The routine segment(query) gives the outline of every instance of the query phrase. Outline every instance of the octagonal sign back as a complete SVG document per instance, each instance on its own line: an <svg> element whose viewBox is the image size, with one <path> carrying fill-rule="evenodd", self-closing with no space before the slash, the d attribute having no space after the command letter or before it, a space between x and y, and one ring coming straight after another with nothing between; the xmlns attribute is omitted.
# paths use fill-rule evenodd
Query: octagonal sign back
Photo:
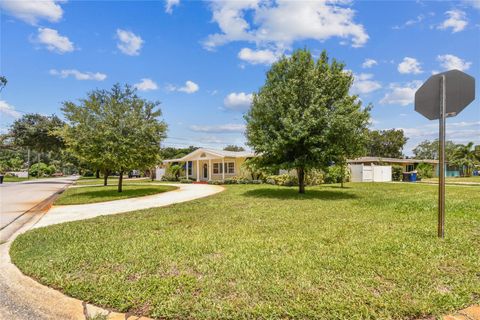
<svg viewBox="0 0 480 320"><path fill-rule="evenodd" d="M430 120L440 119L441 81L442 75L445 75L446 99L446 115L453 116L459 113L475 99L475 79L462 71L456 70L452 70L431 76L415 93L415 110Z"/></svg>

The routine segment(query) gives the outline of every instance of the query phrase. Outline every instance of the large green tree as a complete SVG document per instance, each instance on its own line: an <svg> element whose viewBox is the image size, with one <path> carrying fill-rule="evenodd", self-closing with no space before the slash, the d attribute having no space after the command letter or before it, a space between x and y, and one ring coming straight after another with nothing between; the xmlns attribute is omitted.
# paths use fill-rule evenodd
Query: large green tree
<svg viewBox="0 0 480 320"><path fill-rule="evenodd" d="M438 160L439 141L437 139L432 141L426 140L423 141L414 148L413 152L416 159L431 159ZM445 141L445 152L447 161L454 159L457 146L458 145L451 141Z"/></svg>
<svg viewBox="0 0 480 320"><path fill-rule="evenodd" d="M159 159L161 141L165 138L167 126L160 118L161 112L158 107L160 103L146 100L139 97L135 89L128 85L123 86L116 84L109 90L94 90L78 103L70 102L64 102L63 111L69 123L62 132L69 149L83 161L107 173L112 170L119 171L118 191L122 193L123 174L134 169L147 169L156 165Z"/></svg>
<svg viewBox="0 0 480 320"><path fill-rule="evenodd" d="M324 51L316 62L308 50L296 50L290 57L283 57L271 67L267 74L265 83L254 96L251 109L245 116L247 123L246 135L248 143L259 156L263 166L272 166L285 169L296 169L299 182L299 193L305 193L305 171L316 168L324 168L334 163L345 165L347 158L359 156L364 153L370 106L363 109L359 97L348 94L354 77L343 69L345 65L334 60L330 61Z"/></svg>
<svg viewBox="0 0 480 320"><path fill-rule="evenodd" d="M405 136L403 130L399 129L391 129L389 130L374 130L369 132L367 146L367 155L375 157L400 158L404 157L403 156L403 149L408 139Z"/></svg>
<svg viewBox="0 0 480 320"><path fill-rule="evenodd" d="M26 114L14 122L10 128L9 135L12 139L13 145L20 147L32 149L38 153L38 160L41 152L42 153L53 151L58 152L64 147L64 142L62 138L59 134L59 130L63 127L64 123L60 118L55 115L47 116L39 114Z"/></svg>

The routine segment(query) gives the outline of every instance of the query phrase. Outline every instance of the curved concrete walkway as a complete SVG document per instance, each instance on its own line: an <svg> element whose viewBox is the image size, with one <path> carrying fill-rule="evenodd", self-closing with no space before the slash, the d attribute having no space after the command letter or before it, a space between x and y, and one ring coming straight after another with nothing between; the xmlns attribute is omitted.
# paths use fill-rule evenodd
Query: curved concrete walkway
<svg viewBox="0 0 480 320"><path fill-rule="evenodd" d="M10 246L16 236L31 229L66 222L87 219L102 215L107 215L155 207L160 207L206 197L224 191L223 187L212 185L182 184L171 184L179 189L155 195L93 204L62 206L54 206L43 216L25 225L12 236L7 242L0 245L0 320L48 319L77 320L87 320L103 314L107 320L145 320L149 318L113 312L95 306L74 298L69 297L58 291L43 285L29 277L22 274L20 270L12 263L9 254Z"/></svg>
<svg viewBox="0 0 480 320"><path fill-rule="evenodd" d="M33 228L36 228L71 221L83 220L103 215L107 215L120 213L156 207L160 207L192 200L209 196L224 190L224 188L216 185L196 184L163 184L177 187L178 189L171 191L143 197L124 199L120 200L88 204L53 206L48 212Z"/></svg>

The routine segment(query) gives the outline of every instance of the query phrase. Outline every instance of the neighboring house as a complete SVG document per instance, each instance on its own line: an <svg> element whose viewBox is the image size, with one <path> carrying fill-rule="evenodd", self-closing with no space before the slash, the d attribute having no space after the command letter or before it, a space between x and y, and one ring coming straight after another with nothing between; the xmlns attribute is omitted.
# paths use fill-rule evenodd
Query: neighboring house
<svg viewBox="0 0 480 320"><path fill-rule="evenodd" d="M393 158L371 157L362 157L352 160L348 160L348 163L351 168L355 165L373 166L388 166L399 165L403 167L403 172L411 172L416 170L417 166L421 163L425 163L432 164L434 168L434 172L437 177L438 175L438 160L424 159L425 160L417 159L401 159ZM460 173L457 167L447 165L446 172L446 176L450 177L459 176Z"/></svg>
<svg viewBox="0 0 480 320"><path fill-rule="evenodd" d="M250 173L245 169L243 168L243 164L248 158L255 157L252 152L243 151L239 152L231 151L216 150L204 148L200 148L183 157L176 159L167 159L163 161L163 169L167 170L168 166L174 164L180 164L185 170L185 174L184 178L189 178L198 181L223 180L234 177L249 177ZM160 168L156 172L166 172ZM157 179L161 180L161 175L157 175Z"/></svg>

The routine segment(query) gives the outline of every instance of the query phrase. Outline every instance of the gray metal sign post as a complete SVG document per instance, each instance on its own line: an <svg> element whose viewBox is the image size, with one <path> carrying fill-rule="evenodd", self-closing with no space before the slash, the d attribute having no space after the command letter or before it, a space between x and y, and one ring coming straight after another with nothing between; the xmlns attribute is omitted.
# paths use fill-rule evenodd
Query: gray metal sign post
<svg viewBox="0 0 480 320"><path fill-rule="evenodd" d="M430 77L415 93L415 110L430 120L434 120L439 119L439 183L438 206L438 237L444 238L445 232L445 152L446 122L446 117L451 117L455 116L459 113L475 99L475 79L462 71L456 70L451 70Z"/></svg>

